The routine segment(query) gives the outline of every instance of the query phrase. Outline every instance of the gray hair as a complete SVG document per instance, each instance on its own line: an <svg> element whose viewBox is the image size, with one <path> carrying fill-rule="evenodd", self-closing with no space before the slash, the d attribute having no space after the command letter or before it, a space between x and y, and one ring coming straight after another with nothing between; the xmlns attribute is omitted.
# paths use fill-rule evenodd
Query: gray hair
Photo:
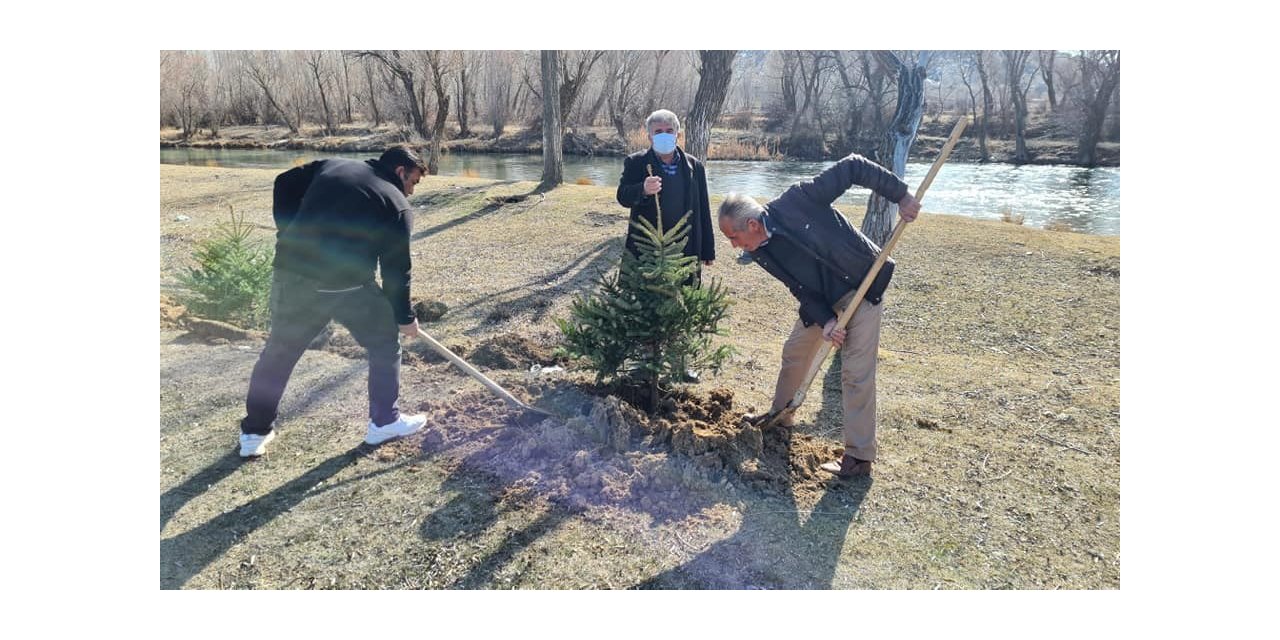
<svg viewBox="0 0 1280 640"><path fill-rule="evenodd" d="M645 122L645 127L647 133L652 131L652 124L657 123L668 124L673 126L677 133L680 131L680 124L677 115L671 111L665 109L661 109L654 112L648 116Z"/></svg>
<svg viewBox="0 0 1280 640"><path fill-rule="evenodd" d="M718 218L729 218L732 228L736 231L746 230L747 220L755 220L762 223L763 207L751 197L735 193L730 193L723 200L718 210Z"/></svg>

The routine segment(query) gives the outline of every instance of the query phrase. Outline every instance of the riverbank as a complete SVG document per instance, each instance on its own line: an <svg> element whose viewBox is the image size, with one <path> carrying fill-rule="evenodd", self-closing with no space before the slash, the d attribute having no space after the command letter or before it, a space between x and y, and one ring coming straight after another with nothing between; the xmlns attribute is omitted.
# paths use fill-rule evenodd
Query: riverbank
<svg viewBox="0 0 1280 640"><path fill-rule="evenodd" d="M1010 224L926 213L900 241L883 324L878 374L880 456L872 482L834 482L810 473L801 459L783 485L762 483L735 471L710 472L694 454L633 442L620 452L579 432L550 426L505 427L483 388L414 344L406 344L401 407L432 416L428 433L393 446L362 448L366 371L358 349L339 339L302 357L285 397L277 437L267 458L243 465L233 452L243 395L261 340L210 339L165 320L160 331L160 581L162 588L1120 588L1119 238L1030 229ZM536 376L486 356L497 343L532 344L544 355L558 339L554 321L619 258L627 217L610 188L567 185L540 196L532 183L429 176L417 188L413 234L414 298L442 300L450 311L424 328L521 396L589 422L590 374L574 368ZM271 186L276 170L160 166L160 289L170 295L197 242L215 232L233 204L264 242L272 241ZM722 280L735 301L726 328L737 353L721 375L689 387L696 394L730 388L735 409L766 407L796 304L784 287L757 267L735 263L736 252L717 236L718 259L707 275ZM834 448L839 430L839 370L823 371L798 415L797 441Z"/></svg>
<svg viewBox="0 0 1280 640"><path fill-rule="evenodd" d="M178 129L161 129L160 148L181 147L233 149L313 150L323 152L377 152L396 142L423 143L412 138L400 127L384 123L377 127L359 123L339 125L337 135L325 136L322 126L304 125L296 136L279 125L223 127L215 138L205 131L189 140L182 140ZM711 144L711 159L775 161L786 159L779 150L780 135L756 131L713 129ZM445 152L474 153L542 153L541 131L512 126L497 138L480 126L471 136L452 138L441 143ZM586 127L566 132L564 144L565 154L587 156L621 156L645 147L646 141L639 131L624 142L612 128ZM1027 142L1034 165L1074 165L1077 146L1073 140L1032 137ZM937 156L949 133L951 120L927 120L921 127L909 160L929 161ZM961 162L978 162L982 158L975 132L971 127L953 152L952 159ZM1016 150L1013 140L988 139L988 146L992 163L1010 163ZM1119 143L1101 143L1099 147L1099 166L1120 166ZM835 154L829 154L828 160L839 159Z"/></svg>

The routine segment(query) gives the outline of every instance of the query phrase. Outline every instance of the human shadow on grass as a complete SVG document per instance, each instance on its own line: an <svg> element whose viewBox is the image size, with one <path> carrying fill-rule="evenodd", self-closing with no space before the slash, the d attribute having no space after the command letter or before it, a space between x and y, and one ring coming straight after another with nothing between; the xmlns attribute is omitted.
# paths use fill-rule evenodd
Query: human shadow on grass
<svg viewBox="0 0 1280 640"><path fill-rule="evenodd" d="M359 459L367 447L363 444L332 457L300 476L265 495L225 513L181 534L160 541L161 589L179 589L239 541L298 504L310 495L313 487L332 478Z"/></svg>
<svg viewBox="0 0 1280 640"><path fill-rule="evenodd" d="M794 494L788 489L781 499L749 501L740 528L729 538L715 543L684 564L657 575L636 585L635 589L819 589L831 586L849 528L873 482L867 478L853 481L831 480L821 498L802 523L803 512L796 505Z"/></svg>
<svg viewBox="0 0 1280 640"><path fill-rule="evenodd" d="M184 533L161 540L161 589L179 589L242 539L303 501L357 482L363 482L394 471L411 461L406 461L336 482L329 481L344 469L377 449L362 443L345 452L336 455L272 492L220 515Z"/></svg>

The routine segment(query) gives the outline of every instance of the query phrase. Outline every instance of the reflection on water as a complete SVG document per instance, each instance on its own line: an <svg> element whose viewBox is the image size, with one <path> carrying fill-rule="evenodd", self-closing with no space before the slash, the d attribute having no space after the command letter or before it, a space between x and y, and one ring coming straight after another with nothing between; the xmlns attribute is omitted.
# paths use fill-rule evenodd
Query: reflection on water
<svg viewBox="0 0 1280 640"><path fill-rule="evenodd" d="M925 211L999 220L1003 211L1024 216L1028 227L1062 226L1080 232L1104 235L1120 235L1120 169L992 164L983 165L949 162L934 180L925 199ZM711 161L708 167L709 189L714 193L741 192L769 200L795 182L816 175L833 162L773 162ZM160 149L160 163L235 167L286 168L317 157L346 157L364 159L376 155L371 153L324 153L308 151L197 149ZM446 154L440 160L441 175L463 175L502 180L539 180L543 166L540 154ZM622 158L565 156L564 177L569 184L583 177L598 185L615 186L621 173ZM908 163L906 182L917 186L927 172L929 163ZM865 206L869 191L855 187L839 200Z"/></svg>

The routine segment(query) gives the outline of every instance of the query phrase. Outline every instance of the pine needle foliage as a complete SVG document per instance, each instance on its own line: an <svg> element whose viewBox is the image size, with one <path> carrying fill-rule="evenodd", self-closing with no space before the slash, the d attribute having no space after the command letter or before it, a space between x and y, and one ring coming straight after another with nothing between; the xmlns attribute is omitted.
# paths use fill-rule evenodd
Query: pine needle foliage
<svg viewBox="0 0 1280 640"><path fill-rule="evenodd" d="M728 335L722 325L730 305L725 288L717 281L699 286L693 282L697 267L698 257L682 255L690 231L688 213L670 231L640 219L631 223L636 232L637 256L625 251L618 271L601 275L597 291L574 300L569 319L556 319L566 341L565 351L572 358L584 360L597 375L597 384L614 377L650 384L655 405L659 386L681 381L688 370L717 372L733 351L729 345L712 346L712 337Z"/></svg>

